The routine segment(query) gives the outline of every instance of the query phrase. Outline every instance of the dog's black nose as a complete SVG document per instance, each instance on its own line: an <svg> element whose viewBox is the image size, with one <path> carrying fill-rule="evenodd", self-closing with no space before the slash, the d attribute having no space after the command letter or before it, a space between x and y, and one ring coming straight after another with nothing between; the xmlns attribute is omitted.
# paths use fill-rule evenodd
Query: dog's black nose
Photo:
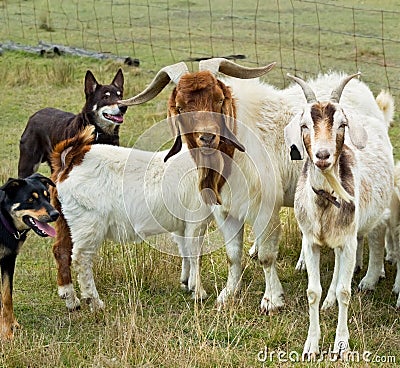
<svg viewBox="0 0 400 368"><path fill-rule="evenodd" d="M53 221L57 220L59 216L59 212L57 210L54 210L50 211L49 215L51 219L51 221Z"/></svg>
<svg viewBox="0 0 400 368"><path fill-rule="evenodd" d="M123 105L118 105L118 107L122 114L124 114L127 110L128 107Z"/></svg>

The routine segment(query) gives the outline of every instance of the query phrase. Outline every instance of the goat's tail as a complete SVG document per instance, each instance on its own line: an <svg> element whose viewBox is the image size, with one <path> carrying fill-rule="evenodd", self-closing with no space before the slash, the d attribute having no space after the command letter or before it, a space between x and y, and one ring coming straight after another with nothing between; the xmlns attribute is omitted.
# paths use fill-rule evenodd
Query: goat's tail
<svg viewBox="0 0 400 368"><path fill-rule="evenodd" d="M88 126L81 130L73 137L60 142L55 147L51 155L52 180L56 183L65 180L68 176L69 173L75 165L79 165L82 161L84 156L90 149L94 139L94 126Z"/></svg>
<svg viewBox="0 0 400 368"><path fill-rule="evenodd" d="M388 128L392 124L394 115L395 107L394 100L392 96L389 92L382 90L376 98L376 101L378 105L384 116L384 119Z"/></svg>

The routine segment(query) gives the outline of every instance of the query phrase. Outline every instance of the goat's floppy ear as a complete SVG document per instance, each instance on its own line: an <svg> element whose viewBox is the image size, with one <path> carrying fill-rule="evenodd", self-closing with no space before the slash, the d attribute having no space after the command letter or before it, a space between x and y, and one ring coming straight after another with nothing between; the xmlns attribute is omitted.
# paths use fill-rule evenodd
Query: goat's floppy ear
<svg viewBox="0 0 400 368"><path fill-rule="evenodd" d="M290 150L290 154L291 160L302 160L304 156L304 147L300 125L300 121L302 114L296 114L292 119L288 125L284 129L284 134L285 142L287 146Z"/></svg>
<svg viewBox="0 0 400 368"><path fill-rule="evenodd" d="M245 152L245 147L240 143L236 137L228 127L225 121L225 117L224 116L222 130L221 132L220 139L226 143L226 144L231 145L238 149L239 151L244 152Z"/></svg>
<svg viewBox="0 0 400 368"><path fill-rule="evenodd" d="M96 79L90 70L87 70L85 77L85 95L87 96L93 93L96 89L98 85L98 83Z"/></svg>
<svg viewBox="0 0 400 368"><path fill-rule="evenodd" d="M46 185L55 187L56 186L54 182L50 179L49 178L38 173L35 173L28 178L38 180L41 182Z"/></svg>
<svg viewBox="0 0 400 368"><path fill-rule="evenodd" d="M175 140L175 141L172 147L169 151L167 155L165 156L164 161L165 162L171 157L176 154L181 150L182 146L182 140L179 128L178 129L177 134Z"/></svg>
<svg viewBox="0 0 400 368"><path fill-rule="evenodd" d="M2 203L6 195L6 193L2 190L0 190L0 205Z"/></svg>
<svg viewBox="0 0 400 368"><path fill-rule="evenodd" d="M347 123L349 135L351 141L356 148L361 149L365 148L367 144L368 139L368 135L362 124L357 117L351 115L347 115Z"/></svg>

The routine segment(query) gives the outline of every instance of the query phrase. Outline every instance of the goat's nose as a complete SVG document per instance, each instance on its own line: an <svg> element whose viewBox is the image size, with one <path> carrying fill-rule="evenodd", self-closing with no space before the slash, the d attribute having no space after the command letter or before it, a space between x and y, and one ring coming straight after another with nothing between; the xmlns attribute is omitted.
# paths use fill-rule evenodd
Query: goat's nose
<svg viewBox="0 0 400 368"><path fill-rule="evenodd" d="M200 139L201 142L207 145L211 145L211 144L215 138L215 135L211 133L205 133L201 135L199 139Z"/></svg>
<svg viewBox="0 0 400 368"><path fill-rule="evenodd" d="M321 149L316 153L316 157L321 160L327 160L330 156L330 154L327 149Z"/></svg>

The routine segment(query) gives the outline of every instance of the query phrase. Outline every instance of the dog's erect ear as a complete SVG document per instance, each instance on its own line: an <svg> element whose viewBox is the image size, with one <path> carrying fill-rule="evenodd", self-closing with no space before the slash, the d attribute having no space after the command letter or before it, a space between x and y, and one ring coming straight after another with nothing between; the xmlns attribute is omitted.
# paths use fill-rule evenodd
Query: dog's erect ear
<svg viewBox="0 0 400 368"><path fill-rule="evenodd" d="M38 180L44 184L48 186L52 186L54 187L56 186L54 182L50 179L49 178L38 173L36 173L27 178L27 179L31 179Z"/></svg>
<svg viewBox="0 0 400 368"><path fill-rule="evenodd" d="M85 77L85 95L87 96L93 93L96 89L98 85L98 83L94 76L90 70L87 70Z"/></svg>
<svg viewBox="0 0 400 368"><path fill-rule="evenodd" d="M111 84L115 85L116 87L121 89L123 91L124 79L123 73L121 68L120 67L116 74Z"/></svg>
<svg viewBox="0 0 400 368"><path fill-rule="evenodd" d="M177 134L175 140L175 141L172 147L164 159L164 163L165 162L171 157L176 154L181 150L182 146L182 140L180 132L179 127L178 128Z"/></svg>
<svg viewBox="0 0 400 368"><path fill-rule="evenodd" d="M6 183L2 186L0 187L0 191L4 191L6 195L12 196L22 187L26 185L26 181L23 179L21 179L9 178Z"/></svg>

